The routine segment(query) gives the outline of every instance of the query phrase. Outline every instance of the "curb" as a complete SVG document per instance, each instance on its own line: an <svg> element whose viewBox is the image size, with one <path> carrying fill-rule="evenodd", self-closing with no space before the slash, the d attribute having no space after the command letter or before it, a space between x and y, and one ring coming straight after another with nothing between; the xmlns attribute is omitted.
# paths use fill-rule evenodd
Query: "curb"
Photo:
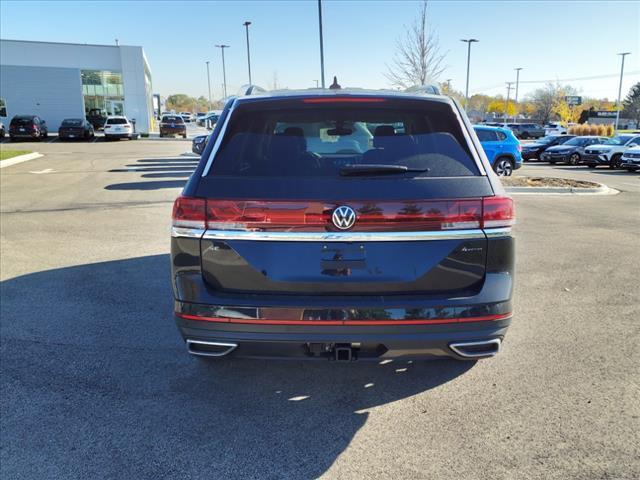
<svg viewBox="0 0 640 480"><path fill-rule="evenodd" d="M0 169L24 162L43 157L43 155L37 152L33 152L31 153L17 156L0 162Z"/></svg>

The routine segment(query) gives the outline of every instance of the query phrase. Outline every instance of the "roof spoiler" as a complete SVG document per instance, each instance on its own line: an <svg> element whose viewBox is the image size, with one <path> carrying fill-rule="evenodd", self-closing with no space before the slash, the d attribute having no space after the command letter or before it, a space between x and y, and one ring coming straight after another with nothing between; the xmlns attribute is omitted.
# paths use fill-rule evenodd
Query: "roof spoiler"
<svg viewBox="0 0 640 480"><path fill-rule="evenodd" d="M435 85L430 84L426 85L418 85L410 87L405 90L406 93L422 94L437 95L441 95L440 89Z"/></svg>
<svg viewBox="0 0 640 480"><path fill-rule="evenodd" d="M238 92L237 96L245 96L254 95L262 93L264 93L267 91L265 89L259 86L250 84L246 84L242 86L241 86Z"/></svg>

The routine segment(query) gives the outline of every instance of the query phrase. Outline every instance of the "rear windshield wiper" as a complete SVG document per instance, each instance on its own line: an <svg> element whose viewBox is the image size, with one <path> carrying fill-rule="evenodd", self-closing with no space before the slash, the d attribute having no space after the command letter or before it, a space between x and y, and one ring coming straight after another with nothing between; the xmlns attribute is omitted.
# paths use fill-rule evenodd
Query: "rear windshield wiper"
<svg viewBox="0 0 640 480"><path fill-rule="evenodd" d="M406 165L384 164L347 164L340 168L340 175L345 176L372 175L399 174L398 173L416 172L419 173L428 172L430 168L424 168L420 169L407 167Z"/></svg>

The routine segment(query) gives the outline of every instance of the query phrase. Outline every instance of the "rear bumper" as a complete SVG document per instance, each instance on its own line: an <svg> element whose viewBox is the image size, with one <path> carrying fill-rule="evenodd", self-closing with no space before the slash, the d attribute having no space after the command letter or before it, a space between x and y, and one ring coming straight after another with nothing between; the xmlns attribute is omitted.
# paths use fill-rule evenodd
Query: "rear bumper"
<svg viewBox="0 0 640 480"><path fill-rule="evenodd" d="M9 131L9 135L12 137L17 138L37 138L40 136L40 132L35 131L31 130L33 131L18 132L20 131Z"/></svg>
<svg viewBox="0 0 640 480"><path fill-rule="evenodd" d="M511 318L494 321L484 321L445 325L407 325L355 326L291 325L217 324L201 321L186 320L176 316L177 325L184 341L209 342L232 346L226 356L244 358L299 359L316 360L336 360L335 347L351 350L350 360L377 361L388 359L423 359L447 357L462 359L482 358L495 355L507 331ZM455 345L491 341L497 340L495 350L472 357L460 353L460 349L454 349Z"/></svg>
<svg viewBox="0 0 640 480"><path fill-rule="evenodd" d="M119 138L117 139L126 138L131 138L135 135L132 133L105 133L105 137L108 138Z"/></svg>
<svg viewBox="0 0 640 480"><path fill-rule="evenodd" d="M181 135L186 134L186 128L170 128L162 127L164 128L160 128L160 133L164 135Z"/></svg>

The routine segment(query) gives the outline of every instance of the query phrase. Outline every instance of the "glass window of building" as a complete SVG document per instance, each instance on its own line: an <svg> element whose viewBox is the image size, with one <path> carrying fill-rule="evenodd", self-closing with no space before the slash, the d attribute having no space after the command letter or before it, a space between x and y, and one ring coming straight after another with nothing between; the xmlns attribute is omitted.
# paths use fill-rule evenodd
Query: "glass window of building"
<svg viewBox="0 0 640 480"><path fill-rule="evenodd" d="M104 71L96 70L82 70L81 74L85 114L94 109L99 109L109 115L123 115L124 111L124 90L121 72Z"/></svg>

